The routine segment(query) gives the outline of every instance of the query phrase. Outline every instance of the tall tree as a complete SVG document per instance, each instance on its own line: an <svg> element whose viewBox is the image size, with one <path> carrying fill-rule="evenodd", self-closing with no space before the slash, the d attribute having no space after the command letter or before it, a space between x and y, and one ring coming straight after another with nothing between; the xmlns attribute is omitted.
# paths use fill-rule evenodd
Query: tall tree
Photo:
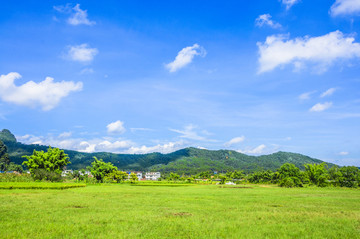
<svg viewBox="0 0 360 239"><path fill-rule="evenodd" d="M6 171L10 163L10 159L8 154L7 152L7 148L5 144L0 140L0 171Z"/></svg>

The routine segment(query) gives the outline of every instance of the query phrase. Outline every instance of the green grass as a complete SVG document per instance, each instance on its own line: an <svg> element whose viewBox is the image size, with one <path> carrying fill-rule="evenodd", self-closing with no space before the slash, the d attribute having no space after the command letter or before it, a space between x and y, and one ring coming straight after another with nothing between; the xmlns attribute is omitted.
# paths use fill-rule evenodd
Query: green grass
<svg viewBox="0 0 360 239"><path fill-rule="evenodd" d="M0 189L67 189L72 188L83 187L87 186L85 184L67 183L56 183L36 182L0 182Z"/></svg>
<svg viewBox="0 0 360 239"><path fill-rule="evenodd" d="M360 189L332 188L296 188L290 189L271 186L247 185L241 185L237 187L213 185L195 185L191 187L148 186L144 187L134 187L127 184L114 185L104 184L64 190L36 190L22 189L0 190L0 238L187 238L352 238L360 238Z"/></svg>

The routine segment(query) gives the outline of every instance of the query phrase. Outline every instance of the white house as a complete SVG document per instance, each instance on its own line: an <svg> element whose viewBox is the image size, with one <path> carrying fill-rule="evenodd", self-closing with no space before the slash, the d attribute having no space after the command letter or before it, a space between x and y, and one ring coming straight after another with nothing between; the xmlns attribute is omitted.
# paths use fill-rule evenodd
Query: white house
<svg viewBox="0 0 360 239"><path fill-rule="evenodd" d="M154 181L158 180L161 176L160 172L147 172L145 175L145 179L148 180L154 180Z"/></svg>
<svg viewBox="0 0 360 239"><path fill-rule="evenodd" d="M61 174L62 177L64 177L68 175L68 174L72 174L73 172L73 170L63 170Z"/></svg>

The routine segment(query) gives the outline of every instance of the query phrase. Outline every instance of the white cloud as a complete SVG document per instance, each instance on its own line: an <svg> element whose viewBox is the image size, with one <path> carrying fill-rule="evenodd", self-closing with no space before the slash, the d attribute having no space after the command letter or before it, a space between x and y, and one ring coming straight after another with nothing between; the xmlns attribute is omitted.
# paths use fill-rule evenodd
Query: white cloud
<svg viewBox="0 0 360 239"><path fill-rule="evenodd" d="M282 27L281 24L277 23L270 19L273 17L269 14L262 14L264 15L259 15L259 16L255 21L256 26L261 27L263 27L265 25L275 29L281 28Z"/></svg>
<svg viewBox="0 0 360 239"><path fill-rule="evenodd" d="M328 96L331 96L336 90L336 88L331 88L327 90L320 95L321 98Z"/></svg>
<svg viewBox="0 0 360 239"><path fill-rule="evenodd" d="M31 107L35 107L39 106L45 111L50 110L57 106L61 100L63 98L69 95L70 92L75 91L81 91L83 86L82 82L63 81L59 82L54 82L54 79L50 77L46 77L44 81L38 83L31 81L29 81L19 86L14 85L14 80L22 78L20 74L15 72L13 72L6 75L0 75L0 96L2 100L8 102L20 105Z"/></svg>
<svg viewBox="0 0 360 239"><path fill-rule="evenodd" d="M116 133L121 134L125 132L126 131L124 127L124 122L123 122L119 120L114 122L113 122L107 125L107 129L108 133Z"/></svg>
<svg viewBox="0 0 360 239"><path fill-rule="evenodd" d="M67 58L73 61L76 61L84 63L90 63L98 53L98 50L95 48L91 48L87 45L89 44L82 44L80 45L75 46L71 46L67 47L69 48L67 55Z"/></svg>
<svg viewBox="0 0 360 239"><path fill-rule="evenodd" d="M357 57L360 57L360 44L354 42L354 37L345 37L341 31L335 31L325 35L317 37L311 37L307 36L288 40L289 37L284 35L274 35L267 37L265 43L257 43L259 50L259 59L260 67L257 73L261 73L272 70L280 66L283 66L287 64L292 64L295 66L302 66L308 62L315 63L315 69L319 72L326 71L331 64L337 60L344 59L349 59Z"/></svg>
<svg viewBox="0 0 360 239"><path fill-rule="evenodd" d="M231 145L240 143L244 141L245 140L245 136L240 136L242 137L236 137L232 139L224 144L225 147L230 147Z"/></svg>
<svg viewBox="0 0 360 239"><path fill-rule="evenodd" d="M80 74L82 75L87 74L93 74L94 72L95 71L91 68L83 68L85 69L81 70Z"/></svg>
<svg viewBox="0 0 360 239"><path fill-rule="evenodd" d="M320 112L330 108L331 107L333 103L331 102L327 102L323 103L318 103L313 106L309 111L312 112Z"/></svg>
<svg viewBox="0 0 360 239"><path fill-rule="evenodd" d="M312 94L316 92L317 91L312 91L310 92L306 92L298 96L300 97L297 97L301 100L306 100L310 99Z"/></svg>
<svg viewBox="0 0 360 239"><path fill-rule="evenodd" d="M132 142L128 140L124 140L120 141L111 142L107 140L100 142L95 148L96 151L108 151L112 152L116 151L120 149L127 148L131 147L133 144Z"/></svg>
<svg viewBox="0 0 360 239"><path fill-rule="evenodd" d="M266 145L262 144L252 149L240 150L237 151L244 154L259 154L263 153L263 152L266 147Z"/></svg>
<svg viewBox="0 0 360 239"><path fill-rule="evenodd" d="M60 134L59 137L60 138L67 138L72 136L72 132L64 132Z"/></svg>
<svg viewBox="0 0 360 239"><path fill-rule="evenodd" d="M200 135L195 131L193 130L197 128L197 126L190 124L188 125L186 125L183 130L171 129L170 130L177 133L181 134L180 138L185 138L193 140L205 141L209 140L205 137Z"/></svg>
<svg viewBox="0 0 360 239"><path fill-rule="evenodd" d="M183 141L178 141L176 142L171 142L163 144L159 144L154 146L149 147L147 146L136 147L132 147L125 151L124 152L124 153L133 154L143 154L155 152L164 153L170 153L175 151L181 149L184 143Z"/></svg>
<svg viewBox="0 0 360 239"><path fill-rule="evenodd" d="M282 0L282 4L283 4L286 6L286 10L288 10L294 5L299 2L301 1L299 0Z"/></svg>
<svg viewBox="0 0 360 239"><path fill-rule="evenodd" d="M340 154L338 155L345 156L349 154L349 152L343 151L338 153Z"/></svg>
<svg viewBox="0 0 360 239"><path fill-rule="evenodd" d="M360 12L360 1L358 0L336 0L336 2L331 6L330 13L333 17L341 15L350 15L359 14Z"/></svg>
<svg viewBox="0 0 360 239"><path fill-rule="evenodd" d="M166 63L166 67L170 72L174 72L182 68L191 63L194 57L195 56L199 55L199 56L203 57L207 54L206 53L205 49L197 44L192 45L194 46L189 46L184 48L179 52L174 61L167 64Z"/></svg>
<svg viewBox="0 0 360 239"><path fill-rule="evenodd" d="M90 21L88 18L87 10L84 10L80 9L80 4L76 4L72 9L70 4L68 4L64 6L54 6L53 8L57 11L61 13L67 14L71 14L67 21L69 23L67 24L76 25L74 26L83 24L86 25L91 25L89 26L96 24L96 22L94 21Z"/></svg>
<svg viewBox="0 0 360 239"><path fill-rule="evenodd" d="M134 133L138 131L155 131L153 129L147 128L130 128L130 130L133 134Z"/></svg>

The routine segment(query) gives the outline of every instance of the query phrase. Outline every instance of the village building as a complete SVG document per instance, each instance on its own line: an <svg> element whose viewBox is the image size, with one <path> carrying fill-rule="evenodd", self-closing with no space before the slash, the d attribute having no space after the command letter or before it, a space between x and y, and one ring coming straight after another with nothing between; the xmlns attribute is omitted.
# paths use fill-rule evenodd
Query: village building
<svg viewBox="0 0 360 239"><path fill-rule="evenodd" d="M147 180L151 180L156 181L161 177L161 173L159 172L147 172L145 175L145 179Z"/></svg>

